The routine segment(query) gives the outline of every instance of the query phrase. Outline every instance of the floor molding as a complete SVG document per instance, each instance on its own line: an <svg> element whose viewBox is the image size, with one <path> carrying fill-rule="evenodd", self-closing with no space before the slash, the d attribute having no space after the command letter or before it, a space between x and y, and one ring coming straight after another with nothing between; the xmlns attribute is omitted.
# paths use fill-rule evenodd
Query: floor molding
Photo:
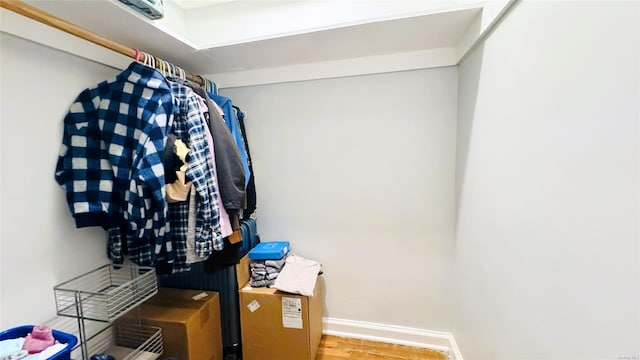
<svg viewBox="0 0 640 360"><path fill-rule="evenodd" d="M358 321L325 317L323 320L323 334L344 337L383 342L430 349L447 353L450 360L463 360L462 354L456 343L452 333L398 326Z"/></svg>

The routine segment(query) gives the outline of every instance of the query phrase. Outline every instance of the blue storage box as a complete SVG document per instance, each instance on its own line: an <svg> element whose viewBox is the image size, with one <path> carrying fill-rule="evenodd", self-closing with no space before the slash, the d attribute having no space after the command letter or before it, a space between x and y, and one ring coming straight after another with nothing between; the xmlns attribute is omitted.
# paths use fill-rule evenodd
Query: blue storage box
<svg viewBox="0 0 640 360"><path fill-rule="evenodd" d="M262 242L257 245L249 251L249 260L260 260L281 259L288 253L290 249L290 245L288 241L273 241L269 242Z"/></svg>
<svg viewBox="0 0 640 360"><path fill-rule="evenodd" d="M66 344L65 348L48 359L57 360L70 360L70 356L71 352L78 342L77 337L73 335L53 329L52 334L55 340L62 344ZM32 332L33 325L25 325L5 330L0 333L0 340L6 340L25 337Z"/></svg>

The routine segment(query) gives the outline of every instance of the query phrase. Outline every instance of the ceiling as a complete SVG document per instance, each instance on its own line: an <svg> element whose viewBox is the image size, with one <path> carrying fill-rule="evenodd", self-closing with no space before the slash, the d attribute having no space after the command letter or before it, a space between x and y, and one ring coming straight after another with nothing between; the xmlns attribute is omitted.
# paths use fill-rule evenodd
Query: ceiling
<svg viewBox="0 0 640 360"><path fill-rule="evenodd" d="M376 0L272 1L216 0L201 1L191 0L165 0L165 17L160 21L151 21L116 0L69 1L65 0L25 0L30 4L54 15L116 42L155 55L195 73L204 74L232 74L312 64L378 57L378 62L383 63L386 55L418 54L424 57L424 50L446 50L452 54L459 53L462 46L479 37L479 19L487 12L483 2L460 0L425 2L402 0L394 2ZM440 66L455 65L459 59L452 57ZM368 72L377 72L373 66ZM380 64L379 68L386 68L385 64Z"/></svg>
<svg viewBox="0 0 640 360"><path fill-rule="evenodd" d="M386 54L452 46L456 45L471 22L480 12L480 8L475 8L358 24L254 41L241 42L231 45L202 48L197 44L188 42L186 31L181 39L157 27L153 22L143 18L118 2L110 1L84 1L30 0L33 5L103 36L128 46L137 48L180 64L194 71L206 74L255 69ZM238 0L193 1L184 0L177 3L185 8L216 6Z"/></svg>
<svg viewBox="0 0 640 360"><path fill-rule="evenodd" d="M445 14L429 15L396 20L391 22L378 22L289 36L203 50L212 60L208 73L245 70L346 59L447 47L458 42L468 25L478 13L478 10L462 10Z"/></svg>
<svg viewBox="0 0 640 360"><path fill-rule="evenodd" d="M167 0L172 1L176 3L184 9L193 9L205 7L235 1L242 1L240 0Z"/></svg>

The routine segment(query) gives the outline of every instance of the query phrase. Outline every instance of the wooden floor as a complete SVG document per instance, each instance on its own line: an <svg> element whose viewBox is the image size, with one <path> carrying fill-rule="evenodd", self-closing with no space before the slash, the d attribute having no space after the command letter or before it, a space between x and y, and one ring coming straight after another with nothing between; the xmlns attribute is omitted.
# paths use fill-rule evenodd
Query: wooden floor
<svg viewBox="0 0 640 360"><path fill-rule="evenodd" d="M345 359L358 360L384 359L401 360L445 360L448 358L445 354L431 350L419 348L370 341L357 339L343 338L333 336L323 335L316 360L341 360Z"/></svg>

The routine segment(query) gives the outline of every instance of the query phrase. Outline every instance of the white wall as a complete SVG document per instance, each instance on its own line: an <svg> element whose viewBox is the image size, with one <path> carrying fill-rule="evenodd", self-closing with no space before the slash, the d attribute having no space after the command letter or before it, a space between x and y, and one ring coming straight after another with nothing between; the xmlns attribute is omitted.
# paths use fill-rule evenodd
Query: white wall
<svg viewBox="0 0 640 360"><path fill-rule="evenodd" d="M457 182L458 208L455 277L454 334L466 359L630 359L640 356L639 271L639 71L638 2L526 2L518 4L486 42L461 63L459 78L459 112Z"/></svg>
<svg viewBox="0 0 640 360"><path fill-rule="evenodd" d="M258 226L263 240L290 240L293 252L323 263L326 280L326 316L331 317L446 331L451 331L451 319L449 289L454 227L454 182L456 98L457 68L435 69L229 89L222 91L248 113L247 131L255 168L258 199Z"/></svg>
<svg viewBox="0 0 640 360"><path fill-rule="evenodd" d="M615 359L639 355L639 330L638 205L638 115L638 3L578 2L522 2L513 11L480 48L475 49L458 70L447 68L231 89L223 91L249 113L248 130L258 183L259 229L264 240L289 239L295 252L323 262L327 280L327 316L453 332L467 359ZM65 111L79 91L119 72L113 69L2 34L0 77L0 328L44 321L55 314L52 286L106 262L104 232L99 229L76 229L53 175ZM458 205L457 240L454 236L454 206ZM454 173L457 117L457 177Z"/></svg>
<svg viewBox="0 0 640 360"><path fill-rule="evenodd" d="M83 89L115 75L115 70L2 33L1 37L0 96L1 189L0 246L0 329L27 324L38 324L55 316L54 285L106 263L104 230L99 229L76 229L66 205L64 192L54 180L55 163L62 137L62 122L69 106Z"/></svg>

